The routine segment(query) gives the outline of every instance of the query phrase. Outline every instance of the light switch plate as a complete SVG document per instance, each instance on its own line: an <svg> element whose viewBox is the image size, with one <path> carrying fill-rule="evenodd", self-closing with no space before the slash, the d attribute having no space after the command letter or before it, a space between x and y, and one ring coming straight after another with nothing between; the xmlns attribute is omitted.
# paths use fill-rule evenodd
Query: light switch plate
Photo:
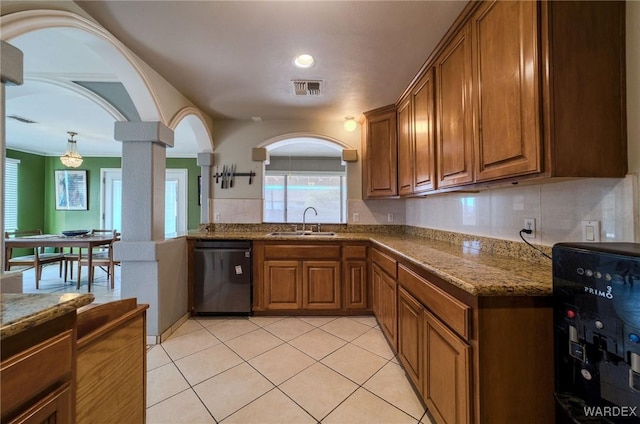
<svg viewBox="0 0 640 424"><path fill-rule="evenodd" d="M600 221L582 221L582 241L589 242L601 242L600 229Z"/></svg>

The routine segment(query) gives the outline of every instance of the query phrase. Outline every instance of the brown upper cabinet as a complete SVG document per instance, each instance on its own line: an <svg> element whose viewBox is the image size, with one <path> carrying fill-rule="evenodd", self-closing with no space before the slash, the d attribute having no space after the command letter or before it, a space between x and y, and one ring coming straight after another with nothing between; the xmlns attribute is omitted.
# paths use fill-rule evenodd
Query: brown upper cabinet
<svg viewBox="0 0 640 424"><path fill-rule="evenodd" d="M393 163L389 162L396 153L375 157L365 154L363 167L370 173L375 170L381 190L375 184L365 191L365 197L394 196L393 192L403 196L461 189L478 189L495 187L496 183L509 183L555 177L623 177L627 171L625 68L625 2L559 1L518 2L485 1L469 3L397 103L397 186L390 187ZM370 127L365 131L363 149L377 149L385 138L388 149L396 137ZM387 118L385 130L391 128L391 118Z"/></svg>
<svg viewBox="0 0 640 424"><path fill-rule="evenodd" d="M398 139L398 194L402 196L412 194L414 189L414 140L412 128L411 109L411 103L409 97L399 104L397 111Z"/></svg>
<svg viewBox="0 0 640 424"><path fill-rule="evenodd" d="M422 77L414 87L411 93L412 129L413 129L413 193L419 193L435 189L435 116L434 93L434 80L432 70L428 70Z"/></svg>
<svg viewBox="0 0 640 424"><path fill-rule="evenodd" d="M365 198L388 197L397 196L397 142L396 107L392 105L365 113L365 121L362 146L363 154L363 194Z"/></svg>
<svg viewBox="0 0 640 424"><path fill-rule="evenodd" d="M438 187L442 188L460 185L473 182L473 153L471 91L471 44L469 26L468 24L461 29L437 58L435 62L436 82L437 124L437 169Z"/></svg>
<svg viewBox="0 0 640 424"><path fill-rule="evenodd" d="M433 71L428 71L418 82L413 89L399 104L397 112L398 138L398 194L402 196L413 195L434 189L435 177L435 125L434 86Z"/></svg>
<svg viewBox="0 0 640 424"><path fill-rule="evenodd" d="M476 181L484 181L502 177L519 175L541 171L541 156L542 152L539 104L540 71L537 50L537 2L500 2L484 2L471 19L474 86L474 119L476 123L475 142L475 159Z"/></svg>

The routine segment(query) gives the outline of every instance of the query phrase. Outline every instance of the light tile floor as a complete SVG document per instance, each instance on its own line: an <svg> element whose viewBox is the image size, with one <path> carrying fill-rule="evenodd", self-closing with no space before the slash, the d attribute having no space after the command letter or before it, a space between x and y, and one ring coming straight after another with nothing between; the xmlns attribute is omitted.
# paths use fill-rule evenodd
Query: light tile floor
<svg viewBox="0 0 640 424"><path fill-rule="evenodd" d="M308 423L371 424L432 423L373 317L282 317L238 318L222 317L201 317L189 319L165 342L150 348L147 355L147 423L195 424L206 423L266 424L271 423L301 424ZM59 277L57 266L46 266L39 290L35 289L33 270L24 271L24 293L54 293L77 292L75 283L65 285ZM92 289L98 303L120 299L119 267L116 269L116 288L111 291L105 274L98 270ZM86 275L79 292L86 293Z"/></svg>

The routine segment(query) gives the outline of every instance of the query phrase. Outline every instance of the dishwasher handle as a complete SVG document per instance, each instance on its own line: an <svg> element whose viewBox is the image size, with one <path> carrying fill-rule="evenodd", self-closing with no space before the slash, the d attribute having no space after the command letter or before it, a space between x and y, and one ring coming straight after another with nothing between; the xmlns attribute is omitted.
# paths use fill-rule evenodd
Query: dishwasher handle
<svg viewBox="0 0 640 424"><path fill-rule="evenodd" d="M220 249L229 250L251 250L252 245L252 241L224 240L198 240L194 244L195 249L200 250L216 250Z"/></svg>

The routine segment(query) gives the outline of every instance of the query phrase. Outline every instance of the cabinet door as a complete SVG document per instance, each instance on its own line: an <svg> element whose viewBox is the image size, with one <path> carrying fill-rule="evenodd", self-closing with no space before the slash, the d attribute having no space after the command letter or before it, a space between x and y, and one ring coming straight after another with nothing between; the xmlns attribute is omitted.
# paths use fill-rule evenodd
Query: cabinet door
<svg viewBox="0 0 640 424"><path fill-rule="evenodd" d="M422 392L423 388L423 362L422 358L423 354L423 307L410 294L400 287L398 290L398 356L405 370L419 391Z"/></svg>
<svg viewBox="0 0 640 424"><path fill-rule="evenodd" d="M344 299L344 307L349 310L360 309L368 309L368 304L367 300L368 292L366 283L367 281L367 277L366 273L367 263L365 260L349 260L344 263L343 277Z"/></svg>
<svg viewBox="0 0 640 424"><path fill-rule="evenodd" d="M429 411L433 414L437 422L448 423L469 423L471 419L470 398L470 346L463 341L431 314L424 310L424 369L425 373L423 394Z"/></svg>
<svg viewBox="0 0 640 424"><path fill-rule="evenodd" d="M431 68L421 79L417 84L412 93L412 117L413 139L413 193L419 193L435 189L436 168L435 155L435 120L434 91L433 70Z"/></svg>
<svg viewBox="0 0 640 424"><path fill-rule="evenodd" d="M413 151L413 135L411 117L410 97L409 97L399 104L397 114L398 136L398 195L409 195L413 193L413 164L414 160Z"/></svg>
<svg viewBox="0 0 640 424"><path fill-rule="evenodd" d="M372 266L372 298L372 308L375 316L380 324L382 324L382 301L381 303L382 295L382 279L383 273L381 269L374 263Z"/></svg>
<svg viewBox="0 0 640 424"><path fill-rule="evenodd" d="M437 145L438 187L443 188L473 182L473 143L471 93L471 45L469 33L469 24L462 28L438 57L435 64L436 73L437 125Z"/></svg>
<svg viewBox="0 0 640 424"><path fill-rule="evenodd" d="M475 145L475 159L476 181L489 180L541 171L541 145L539 102L539 79L537 24L537 2L510 2L494 1L485 3L472 16L474 91L474 111L476 124Z"/></svg>
<svg viewBox="0 0 640 424"><path fill-rule="evenodd" d="M325 309L340 309L341 305L340 296L341 292L340 287L340 261L303 261L303 308L312 310Z"/></svg>
<svg viewBox="0 0 640 424"><path fill-rule="evenodd" d="M369 198L378 197L388 197L397 195L397 142L396 113L395 109L373 112L367 115L367 124L365 142L365 156L363 174L365 186L364 191L365 196Z"/></svg>
<svg viewBox="0 0 640 424"><path fill-rule="evenodd" d="M380 294L381 298L382 329L394 351L397 352L397 282L385 273L382 273L382 281Z"/></svg>
<svg viewBox="0 0 640 424"><path fill-rule="evenodd" d="M264 262L264 304L266 309L298 309L302 307L302 285L301 264L297 261L272 260Z"/></svg>
<svg viewBox="0 0 640 424"><path fill-rule="evenodd" d="M30 408L14 419L7 422L10 424L70 424L75 421L72 417L72 392L70 382L66 384L37 402L33 404Z"/></svg>

